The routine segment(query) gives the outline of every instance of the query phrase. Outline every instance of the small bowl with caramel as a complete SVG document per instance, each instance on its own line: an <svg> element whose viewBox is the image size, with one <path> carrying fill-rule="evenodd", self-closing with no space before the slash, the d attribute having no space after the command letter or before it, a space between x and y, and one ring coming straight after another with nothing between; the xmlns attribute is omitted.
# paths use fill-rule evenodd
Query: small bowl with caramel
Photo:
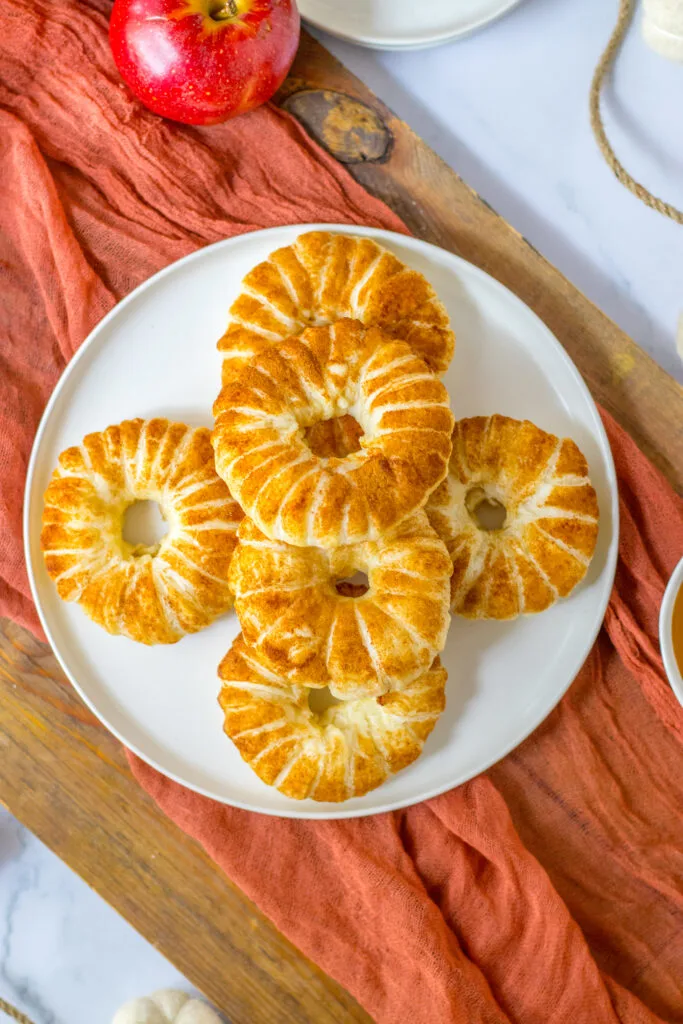
<svg viewBox="0 0 683 1024"><path fill-rule="evenodd" d="M671 577L665 592L660 612L659 624L660 644L665 669L671 686L679 702L683 705L683 559L680 560Z"/></svg>

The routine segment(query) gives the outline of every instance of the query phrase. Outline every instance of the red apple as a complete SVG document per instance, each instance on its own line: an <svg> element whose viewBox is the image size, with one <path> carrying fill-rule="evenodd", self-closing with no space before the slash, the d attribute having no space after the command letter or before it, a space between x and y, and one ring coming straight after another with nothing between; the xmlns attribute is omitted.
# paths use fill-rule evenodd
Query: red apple
<svg viewBox="0 0 683 1024"><path fill-rule="evenodd" d="M189 124L204 125L217 123L252 109L268 100L282 83L294 58L299 38L299 18L295 0L115 0L110 21L110 44L118 70L133 92L149 109L165 117Z"/></svg>

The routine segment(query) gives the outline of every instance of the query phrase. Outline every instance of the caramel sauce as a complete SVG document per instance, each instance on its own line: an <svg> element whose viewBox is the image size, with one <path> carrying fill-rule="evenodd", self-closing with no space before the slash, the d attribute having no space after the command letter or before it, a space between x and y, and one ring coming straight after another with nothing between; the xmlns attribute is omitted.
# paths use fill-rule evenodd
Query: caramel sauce
<svg viewBox="0 0 683 1024"><path fill-rule="evenodd" d="M683 677L683 586L680 586L674 605L672 620L672 639L674 652L680 673Z"/></svg>

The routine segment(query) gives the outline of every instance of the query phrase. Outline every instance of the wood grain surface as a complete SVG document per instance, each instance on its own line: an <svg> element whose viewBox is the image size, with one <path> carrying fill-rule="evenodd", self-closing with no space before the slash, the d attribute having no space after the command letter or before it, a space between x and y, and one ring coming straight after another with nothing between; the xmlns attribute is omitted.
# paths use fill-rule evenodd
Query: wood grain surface
<svg viewBox="0 0 683 1024"><path fill-rule="evenodd" d="M351 997L312 964L303 958L220 872L197 845L160 814L129 773L120 745L105 731L69 688L48 648L11 623L0 624L0 798L8 808L119 911L217 1005L233 1024L327 1024L370 1020ZM679 489L683 489L683 391L454 173L437 156L322 47L304 33L296 62L278 100L371 192L388 202L415 234L463 256L505 283L535 310L561 340L583 374L597 400L615 416Z"/></svg>
<svg viewBox="0 0 683 1024"><path fill-rule="evenodd" d="M623 332L565 279L524 237L511 227L421 140L321 45L304 33L298 56L280 94L283 105L298 116L318 142L344 163L359 182L395 210L414 234L453 252L486 270L524 300L555 333L579 368L595 399L609 410L678 489L683 492L683 389ZM353 155L354 126L348 121L356 107L350 101L360 101L367 110L354 138L367 136L372 115L392 139L390 147L377 142L378 159ZM326 92L327 117L321 117L322 103L315 103L313 92ZM293 105L295 95L307 91L308 101ZM363 149L372 152L367 137Z"/></svg>
<svg viewBox="0 0 683 1024"><path fill-rule="evenodd" d="M0 797L3 803L197 985L235 1024L337 1024L370 1020L349 994L304 958L253 906L196 844L164 817L131 776L121 745L104 729L71 689L49 648L12 623L0 619Z"/></svg>

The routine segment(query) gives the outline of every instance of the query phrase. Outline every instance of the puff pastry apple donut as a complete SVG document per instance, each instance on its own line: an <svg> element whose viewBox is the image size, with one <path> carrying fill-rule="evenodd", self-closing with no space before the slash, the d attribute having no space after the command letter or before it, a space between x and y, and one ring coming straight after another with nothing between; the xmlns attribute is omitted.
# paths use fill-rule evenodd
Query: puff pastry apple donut
<svg viewBox="0 0 683 1024"><path fill-rule="evenodd" d="M365 329L357 321L343 320L329 327L310 328L276 347L265 341L254 345L249 362L236 362L213 408L216 422L213 438L217 469L246 513L268 537L303 546L337 547L374 539L421 506L447 473L453 420L445 387L405 343L392 340L375 328ZM359 450L341 458L314 454L304 432L315 423L350 414L364 431Z"/></svg>
<svg viewBox="0 0 683 1024"><path fill-rule="evenodd" d="M409 344L434 372L443 373L447 368L453 355L454 339L447 313L432 287L422 274L409 268L394 255L371 239L320 231L301 234L293 244L276 251L245 275L239 295L229 311L229 325L217 348L227 354L237 344L240 348L254 340L280 342L310 326L331 324L343 318L357 319L367 326L375 325Z"/></svg>
<svg viewBox="0 0 683 1024"><path fill-rule="evenodd" d="M520 614L544 611L559 598L567 596L584 577L596 546L599 514L596 495L588 477L587 461L571 439L559 439L528 422L497 415L460 420L455 426L449 477L432 496L425 509L435 530L444 541L454 562L451 610L469 618L511 619ZM484 515L500 517L495 528L485 528Z"/></svg>
<svg viewBox="0 0 683 1024"><path fill-rule="evenodd" d="M403 692L339 703L317 713L309 705L307 688L285 680L265 666L255 650L247 646L240 633L218 669L222 684L219 701L224 713L224 729L244 759L264 782L291 798L337 802L362 795L384 782L389 776L415 762L445 705L446 673L438 661Z"/></svg>
<svg viewBox="0 0 683 1024"><path fill-rule="evenodd" d="M239 529L239 543L231 561L230 582L235 598L235 606L246 641L280 674L312 686L326 686L338 698L379 695L390 690L402 690L427 669L444 646L449 623L451 561L447 551L421 510L375 541L337 549L297 547L268 539L250 519L244 519ZM343 581L358 572L367 573L367 585Z"/></svg>
<svg viewBox="0 0 683 1024"><path fill-rule="evenodd" d="M185 635L199 630L232 605L227 581L229 564L236 542L236 530L243 513L215 471L209 431L159 419L135 419L86 436L81 445L63 451L46 492L41 541L47 569L64 601L77 601L89 616L108 631L146 644L173 643ZM157 500L169 530L157 545L134 547L122 538L123 516L129 505L141 500Z"/></svg>

